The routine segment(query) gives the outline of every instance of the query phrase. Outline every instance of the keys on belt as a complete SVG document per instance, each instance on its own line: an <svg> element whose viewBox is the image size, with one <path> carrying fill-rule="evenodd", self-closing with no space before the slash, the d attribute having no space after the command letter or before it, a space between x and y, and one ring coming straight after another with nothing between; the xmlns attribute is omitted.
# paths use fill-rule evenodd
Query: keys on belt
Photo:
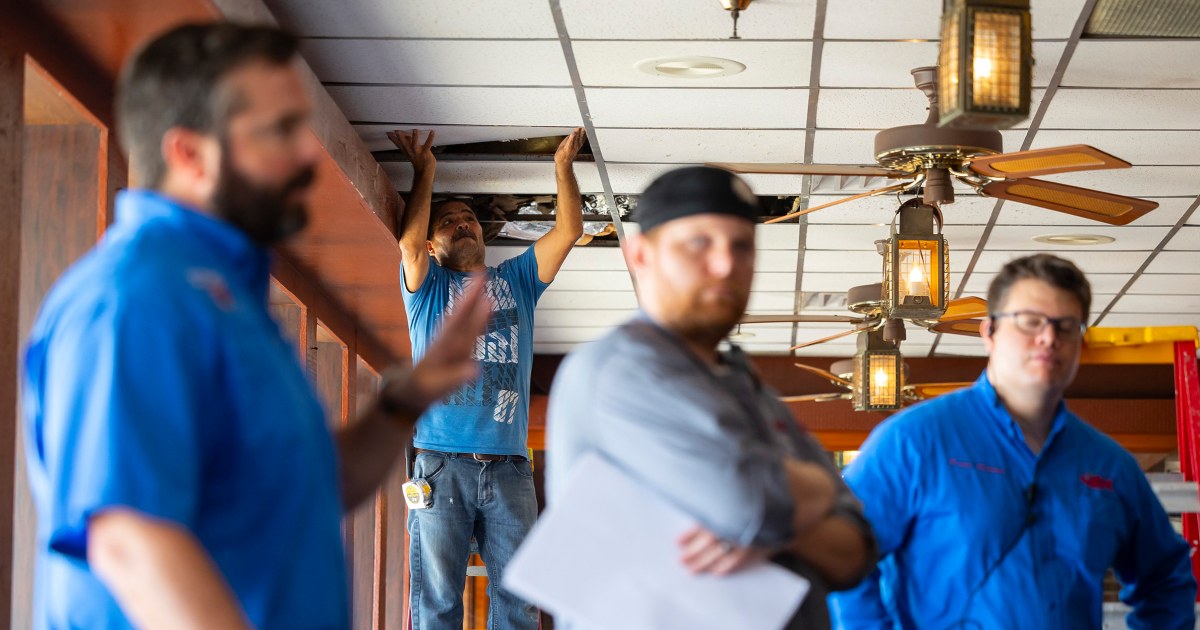
<svg viewBox="0 0 1200 630"><path fill-rule="evenodd" d="M425 452L442 455L454 458L469 458L479 462L516 461L523 461L527 458L517 455L506 455L475 453L449 452L438 451L429 449L415 448L413 452L420 453Z"/></svg>

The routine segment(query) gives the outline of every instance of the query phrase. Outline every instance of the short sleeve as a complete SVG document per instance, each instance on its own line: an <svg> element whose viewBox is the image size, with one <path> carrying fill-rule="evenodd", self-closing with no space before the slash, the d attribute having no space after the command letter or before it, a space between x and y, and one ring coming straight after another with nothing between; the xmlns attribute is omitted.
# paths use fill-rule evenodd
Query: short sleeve
<svg viewBox="0 0 1200 630"><path fill-rule="evenodd" d="M538 274L538 265L534 247L532 244L521 254L505 261L498 267L498 272L523 295L528 296L535 305L550 284L541 281Z"/></svg>
<svg viewBox="0 0 1200 630"><path fill-rule="evenodd" d="M187 317L163 304L168 300L156 296L139 304L127 302L102 306L87 315L65 318L45 342L38 433L41 462L49 495L45 514L51 549L86 561L88 519L106 508L123 507L189 527L198 506L203 460L202 424L219 420L206 412L213 385L211 362L213 350L200 341L204 331L195 329Z"/></svg>

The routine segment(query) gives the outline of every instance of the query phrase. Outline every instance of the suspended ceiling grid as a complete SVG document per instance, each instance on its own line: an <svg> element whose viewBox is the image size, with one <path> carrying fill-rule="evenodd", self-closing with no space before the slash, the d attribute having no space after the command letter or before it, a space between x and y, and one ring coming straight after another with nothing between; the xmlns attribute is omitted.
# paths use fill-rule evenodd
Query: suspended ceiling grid
<svg viewBox="0 0 1200 630"><path fill-rule="evenodd" d="M385 0L268 0L279 21L304 37L303 54L372 150L392 149L383 132L396 128L436 129L440 144L551 135L586 125L597 160L576 166L583 192L636 195L655 176L678 165L717 161L786 161L849 164L870 164L875 131L924 120L925 98L912 85L910 69L935 63L941 1L758 0L741 16L738 41L730 41L731 21L716 0L581 0L506 2L474 0L416 3ZM944 208L951 251L952 289L958 295L981 295L1004 261L1032 251L1052 251L1072 259L1090 274L1095 295L1091 323L1109 326L1200 324L1200 71L1200 40L1097 40L1078 37L1092 4L1083 0L1032 0L1035 47L1034 116L1004 135L1006 151L1086 142L1134 163L1134 169L1053 176L1047 179L1154 199L1162 206L1128 227L1109 227L1041 209L977 197L960 188L958 202ZM799 225L761 226L751 312L796 312L808 295L879 281L881 263L871 241L886 237L896 198L862 200L814 213ZM538 309L535 350L556 354L596 338L634 312L637 302L619 249L576 248ZM555 185L549 162L456 162L440 164L437 191L465 193L552 193ZM686 54L730 58L747 65L742 74L708 79L673 79L646 75L633 68L642 59ZM801 176L748 176L759 195L803 195L814 206L864 189L827 180L805 181ZM755 353L784 353L792 343L829 335L838 325L757 325L743 345ZM976 339L931 334L910 328L905 354L980 355L983 349ZM1065 232L1112 236L1114 243L1093 247L1046 246L1032 237ZM853 337L803 350L799 354L850 355ZM405 163L385 164L399 191L407 191L412 173ZM517 253L517 249L492 247L489 262Z"/></svg>

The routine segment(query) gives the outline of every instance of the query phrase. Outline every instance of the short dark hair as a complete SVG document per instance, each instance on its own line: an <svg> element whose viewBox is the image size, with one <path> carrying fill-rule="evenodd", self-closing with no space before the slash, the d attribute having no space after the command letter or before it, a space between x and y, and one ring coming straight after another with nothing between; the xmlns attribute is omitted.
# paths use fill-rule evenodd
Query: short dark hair
<svg viewBox="0 0 1200 630"><path fill-rule="evenodd" d="M238 107L238 95L226 93L221 84L226 76L252 62L266 62L277 65L288 64L298 50L296 37L274 27L242 25L224 22L181 25L149 42L124 66L116 88L116 122L120 141L138 172L141 185L155 188L161 185L166 169L161 150L162 138L170 128L181 127L204 133L223 135L225 124Z"/></svg>
<svg viewBox="0 0 1200 630"><path fill-rule="evenodd" d="M447 198L434 203L430 210L427 228L427 240L432 239L433 233L435 229L435 220L448 205L455 204L463 205L468 208L472 213L477 215L476 211L469 201L457 198Z"/></svg>
<svg viewBox="0 0 1200 630"><path fill-rule="evenodd" d="M989 315L994 315L1002 311L1012 285L1020 280L1035 279L1072 294L1080 305L1084 324L1090 316L1091 294L1090 284L1083 272L1071 261L1049 254L1042 253L1023 257L1008 262L995 277L990 284L987 296Z"/></svg>

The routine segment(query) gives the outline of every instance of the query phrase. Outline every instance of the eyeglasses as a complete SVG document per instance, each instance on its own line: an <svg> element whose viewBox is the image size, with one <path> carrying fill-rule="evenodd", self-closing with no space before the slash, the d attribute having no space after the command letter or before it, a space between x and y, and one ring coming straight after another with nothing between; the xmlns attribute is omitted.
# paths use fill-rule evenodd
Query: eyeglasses
<svg viewBox="0 0 1200 630"><path fill-rule="evenodd" d="M1086 329L1086 325L1077 318L1068 316L1056 318L1032 311L1018 311L1014 312L995 313L990 316L993 321L1002 317L1011 317L1017 330L1027 335L1033 336L1039 334L1047 324L1053 325L1056 335L1060 338L1066 340L1074 340L1082 337Z"/></svg>

